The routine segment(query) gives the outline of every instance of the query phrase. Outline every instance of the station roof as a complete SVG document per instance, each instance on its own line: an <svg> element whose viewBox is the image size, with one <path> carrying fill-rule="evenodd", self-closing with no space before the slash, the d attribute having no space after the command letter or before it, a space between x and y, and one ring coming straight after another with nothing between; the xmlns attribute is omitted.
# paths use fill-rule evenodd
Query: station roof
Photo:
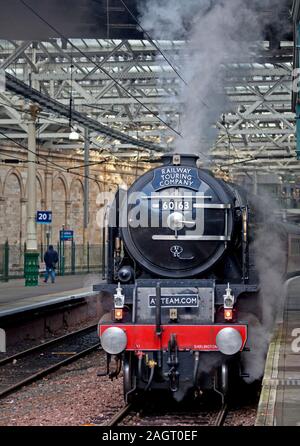
<svg viewBox="0 0 300 446"><path fill-rule="evenodd" d="M69 141L69 127L68 110L72 96L74 111L73 118L81 137L85 127L89 127L92 147L139 160L141 146L149 157L152 152L170 151L175 135L169 130L180 130L182 104L178 101L181 81L171 65L162 55L176 60L179 67L185 62L185 42L181 40L150 40L139 31L135 22L118 0L23 0L44 17L67 37L65 41L26 8L21 8L21 0L0 0L0 70L5 70L7 78L7 90L0 92L0 144L5 144L7 138L26 144L27 131L23 116L29 102L38 102L41 107L38 124L38 131L41 147L53 150L82 150L83 144L82 138L76 144ZM296 159L295 116L291 107L292 99L293 41L292 0L282 0L276 13L280 19L273 23L274 9L272 0L255 1L261 9L260 17L264 24L265 38L251 63L241 59L232 66L224 85L231 106L224 123L221 116L216 125L218 136L210 152L211 159L216 165L247 174L251 171L278 173L300 172L300 162ZM138 14L138 6L147 0L123 0L134 14Z"/></svg>

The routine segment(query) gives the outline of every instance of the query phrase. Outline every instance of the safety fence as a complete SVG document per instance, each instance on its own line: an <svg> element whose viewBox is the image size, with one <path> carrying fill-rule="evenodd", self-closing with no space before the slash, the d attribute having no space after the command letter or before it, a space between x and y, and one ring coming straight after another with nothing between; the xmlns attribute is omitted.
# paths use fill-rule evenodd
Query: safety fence
<svg viewBox="0 0 300 446"><path fill-rule="evenodd" d="M92 245L87 242L86 244L78 244L71 242L60 243L53 248L57 250L59 260L56 266L56 273L60 275L101 272L102 270L102 244ZM0 245L0 280L5 281L15 278L24 278L24 257L26 250L26 243L23 246L6 243ZM44 256L47 249L46 245L40 244L38 248L39 256L40 275L45 271Z"/></svg>

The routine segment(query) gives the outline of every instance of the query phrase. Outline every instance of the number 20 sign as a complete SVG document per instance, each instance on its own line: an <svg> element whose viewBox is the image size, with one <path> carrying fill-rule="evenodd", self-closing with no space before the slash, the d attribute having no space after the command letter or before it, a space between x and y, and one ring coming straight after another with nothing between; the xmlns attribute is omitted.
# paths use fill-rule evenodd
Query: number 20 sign
<svg viewBox="0 0 300 446"><path fill-rule="evenodd" d="M52 211L37 211L36 218L36 222L39 223L50 224L52 221Z"/></svg>

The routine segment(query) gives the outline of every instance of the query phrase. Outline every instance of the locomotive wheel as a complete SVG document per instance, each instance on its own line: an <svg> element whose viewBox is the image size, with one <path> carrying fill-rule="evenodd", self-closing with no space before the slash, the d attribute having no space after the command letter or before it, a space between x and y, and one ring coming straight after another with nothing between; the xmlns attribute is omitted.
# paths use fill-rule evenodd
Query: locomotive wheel
<svg viewBox="0 0 300 446"><path fill-rule="evenodd" d="M232 365L227 362L225 362L218 368L217 373L217 386L218 392L222 394L224 402L225 401L227 401L229 397L231 391L231 387L230 383L232 378L231 371L231 366Z"/></svg>
<svg viewBox="0 0 300 446"><path fill-rule="evenodd" d="M134 387L134 378L132 374L132 355L129 353L125 353L123 363L123 385L124 399L126 403L130 403L132 401L133 397L133 393L132 391Z"/></svg>
<svg viewBox="0 0 300 446"><path fill-rule="evenodd" d="M227 363L223 363L219 369L218 372L218 384L219 390L222 394L223 395L225 400L227 399L229 391L229 368Z"/></svg>
<svg viewBox="0 0 300 446"><path fill-rule="evenodd" d="M217 375L218 379L218 389L224 397L225 402L226 401L234 399L235 395L237 392L238 387L240 383L240 376L239 369L240 365L239 361L237 357L225 362L219 367Z"/></svg>

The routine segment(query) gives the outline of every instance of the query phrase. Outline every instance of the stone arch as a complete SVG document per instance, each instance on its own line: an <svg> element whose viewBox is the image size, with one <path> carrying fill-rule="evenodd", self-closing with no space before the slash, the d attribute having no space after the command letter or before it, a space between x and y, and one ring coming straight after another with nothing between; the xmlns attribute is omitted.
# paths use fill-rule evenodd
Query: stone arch
<svg viewBox="0 0 300 446"><path fill-rule="evenodd" d="M41 202L45 203L44 202L45 198L45 186L44 181L40 172L37 172L36 177L37 175L37 181L39 185L40 190Z"/></svg>
<svg viewBox="0 0 300 446"><path fill-rule="evenodd" d="M4 211L0 217L0 223L1 227L0 231L2 240L1 243L8 239L10 246L10 263L12 267L19 267L22 259L20 250L22 241L22 205L21 201L24 191L22 178L20 173L16 169L12 169L6 174L3 190L3 199L4 197L3 207Z"/></svg>
<svg viewBox="0 0 300 446"><path fill-rule="evenodd" d="M23 178L19 170L14 168L11 168L6 174L3 183L3 195L5 194L5 190L7 182L10 176L13 175L16 177L19 183L21 195L20 193L20 200L25 198L25 187L23 182Z"/></svg>
<svg viewBox="0 0 300 446"><path fill-rule="evenodd" d="M103 192L104 190L103 184L101 182L95 181L91 181L89 191L90 189L90 203L92 208L95 207L96 202L98 194Z"/></svg>
<svg viewBox="0 0 300 446"><path fill-rule="evenodd" d="M84 188L82 182L79 178L72 179L70 190L70 206L69 223L70 229L74 229L74 239L77 244L83 244L84 223L83 225L84 213Z"/></svg>
<svg viewBox="0 0 300 446"><path fill-rule="evenodd" d="M97 216L97 212L99 211L100 207L97 203L97 199L98 195L104 191L103 183L96 181L92 181L90 186L89 213L88 237L89 242L92 244L101 244L102 234L101 230L99 227L96 220Z"/></svg>
<svg viewBox="0 0 300 446"><path fill-rule="evenodd" d="M79 183L83 193L84 189L83 183L81 179L77 177L76 177L72 179L70 189L70 199L71 197L71 192L74 187L75 184L76 186L76 183Z"/></svg>
<svg viewBox="0 0 300 446"><path fill-rule="evenodd" d="M61 225L66 225L67 217L67 197L68 199L67 183L63 175L60 174L53 179L52 188L52 216L51 235L50 239L53 245L59 243L59 232L63 226Z"/></svg>
<svg viewBox="0 0 300 446"><path fill-rule="evenodd" d="M93 185L94 183L95 185L98 189L100 193L104 191L104 184L102 180L97 180L93 181Z"/></svg>
<svg viewBox="0 0 300 446"><path fill-rule="evenodd" d="M70 190L69 192L68 182L65 176L61 173L59 173L53 177L53 187L58 180L59 180L63 183L66 197L66 201L69 201L69 196Z"/></svg>

